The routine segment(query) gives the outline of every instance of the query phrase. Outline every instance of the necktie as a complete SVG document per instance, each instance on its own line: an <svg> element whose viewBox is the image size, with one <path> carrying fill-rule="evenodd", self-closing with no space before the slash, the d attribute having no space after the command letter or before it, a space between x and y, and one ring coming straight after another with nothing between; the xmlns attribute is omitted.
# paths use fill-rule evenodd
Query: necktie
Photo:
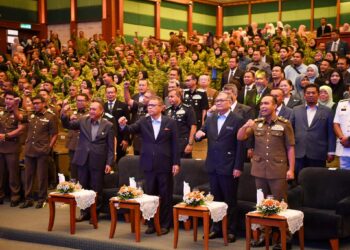
<svg viewBox="0 0 350 250"><path fill-rule="evenodd" d="M337 42L333 42L331 51L334 51L332 52L337 51Z"/></svg>
<svg viewBox="0 0 350 250"><path fill-rule="evenodd" d="M109 106L108 104L109 108L109 111L112 112L113 108L113 102L109 102Z"/></svg>
<svg viewBox="0 0 350 250"><path fill-rule="evenodd" d="M248 86L246 86L245 89L244 100L244 104L247 104L247 97L249 90L250 92L250 87Z"/></svg>
<svg viewBox="0 0 350 250"><path fill-rule="evenodd" d="M228 82L229 83L232 81L234 74L233 70L231 68L229 77Z"/></svg>

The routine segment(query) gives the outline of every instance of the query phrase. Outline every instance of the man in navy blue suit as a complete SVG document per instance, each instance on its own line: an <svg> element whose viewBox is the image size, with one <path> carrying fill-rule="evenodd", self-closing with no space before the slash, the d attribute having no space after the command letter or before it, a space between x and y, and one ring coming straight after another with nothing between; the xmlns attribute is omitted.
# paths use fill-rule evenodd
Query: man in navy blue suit
<svg viewBox="0 0 350 250"><path fill-rule="evenodd" d="M304 92L304 96L306 103L295 107L294 106L291 121L294 130L296 143L295 148L296 163L295 166L295 176L297 177L299 172L305 167L326 167L326 161L330 162L334 160L336 141L335 135L333 129L333 117L332 110L324 105L318 104L319 90L318 86L314 84L310 84L305 87Z"/></svg>
<svg viewBox="0 0 350 250"><path fill-rule="evenodd" d="M173 177L180 172L180 156L178 150L178 138L176 121L168 117L161 114L164 107L162 99L158 96L150 98L147 107L148 115L141 118L132 125L127 125L127 120L124 116L119 119L119 124L121 128L133 134L139 134L142 139L142 147L140 157L140 168L144 171L145 183L145 191L147 194L160 196L160 214L161 234L167 234L171 225L172 219L172 205L173 183ZM146 234L151 234L155 232L153 221L150 220Z"/></svg>
<svg viewBox="0 0 350 250"><path fill-rule="evenodd" d="M195 138L197 142L207 137L208 141L208 148L205 166L209 175L210 185L210 189L214 197L215 201L224 201L228 206L228 242L234 242L235 240L237 209L236 211L237 196L238 180L243 169L244 159L244 144L237 140L237 133L239 129L243 124L243 118L231 111L232 100L230 94L224 92L220 92L215 101L216 109L217 112L207 118L203 127L196 133ZM221 227L219 223L214 223L208 239L213 239L222 236Z"/></svg>

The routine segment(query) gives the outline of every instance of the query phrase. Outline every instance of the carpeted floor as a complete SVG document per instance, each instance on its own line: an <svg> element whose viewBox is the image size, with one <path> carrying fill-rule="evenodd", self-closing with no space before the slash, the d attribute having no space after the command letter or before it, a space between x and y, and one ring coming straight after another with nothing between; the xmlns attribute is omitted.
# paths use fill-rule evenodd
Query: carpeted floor
<svg viewBox="0 0 350 250"><path fill-rule="evenodd" d="M106 216L101 218L98 225L98 229L93 229L93 227L86 222L76 223L76 235L70 235L69 230L69 206L56 207L56 218L53 231L48 233L47 229L49 216L49 210L47 206L42 209L29 208L27 209L11 208L8 202L0 206L0 249L14 249L13 245L23 246L15 249L59 249L57 247L61 247L77 249L173 249L173 234L172 230L168 235L158 237L155 235L146 235L143 233L147 227L142 226L141 231L141 242L136 244L134 235L130 233L130 224L126 223L122 221L118 221L115 237L109 240L110 220ZM178 249L200 249L203 247L202 232L199 227L198 238L198 242L193 241L192 231L188 231L180 230L179 235ZM245 249L245 238L241 234L236 242L225 247L222 239L216 239L209 242L210 249L227 249L232 247L236 249ZM330 249L327 241L319 242L306 242L306 249L310 250L319 249ZM350 249L350 241L340 241L341 249ZM19 241L51 245L46 248L42 245L34 246ZM294 242L294 249L298 249L298 241ZM255 248L259 250L265 248Z"/></svg>

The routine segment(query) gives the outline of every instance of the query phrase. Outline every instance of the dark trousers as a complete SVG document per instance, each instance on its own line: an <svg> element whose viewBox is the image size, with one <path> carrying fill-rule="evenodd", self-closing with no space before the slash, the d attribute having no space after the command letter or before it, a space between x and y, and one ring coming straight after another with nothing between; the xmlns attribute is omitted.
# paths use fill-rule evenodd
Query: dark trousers
<svg viewBox="0 0 350 250"><path fill-rule="evenodd" d="M220 175L215 173L213 174L209 174L210 188L211 192L214 196L214 201L220 201L225 202L228 206L227 212L228 222L228 233L235 234L237 230L237 195L239 180L239 178L235 178L231 175ZM221 234L222 230L221 222L213 223L211 231Z"/></svg>
<svg viewBox="0 0 350 250"><path fill-rule="evenodd" d="M20 185L19 164L19 153L0 153L0 199L3 199L5 196L4 187L6 180L7 175L5 174L8 172L9 181L9 185L11 192L11 201L18 201L20 198Z"/></svg>
<svg viewBox="0 0 350 250"><path fill-rule="evenodd" d="M72 163L72 162L75 152L74 150L69 150L69 155L70 171L70 178L72 179L76 179L77 183L79 181L78 176L78 167L77 165Z"/></svg>
<svg viewBox="0 0 350 250"><path fill-rule="evenodd" d="M173 178L172 173L162 173L144 172L145 182L145 193L151 195L156 195L160 197L160 223L161 227L169 229L172 224L172 206L173 182ZM153 227L153 221L151 220L148 225Z"/></svg>
<svg viewBox="0 0 350 250"><path fill-rule="evenodd" d="M49 155L41 155L43 156L33 157L25 156L25 199L27 200L31 200L33 199L32 194L32 190L34 179L36 174L38 182L39 189L38 196L38 200L39 202L43 202L45 201L47 197L48 181L48 165L47 167L48 159Z"/></svg>
<svg viewBox="0 0 350 250"><path fill-rule="evenodd" d="M117 153L116 162L119 162L120 159L126 155L126 151L122 150L122 147L120 145L119 140L116 148Z"/></svg>
<svg viewBox="0 0 350 250"><path fill-rule="evenodd" d="M267 197L267 195L273 195L275 199L279 200L280 202L283 198L287 203L287 183L286 179L270 179L255 177L256 188L258 189L262 189L263 192L265 197Z"/></svg>
<svg viewBox="0 0 350 250"><path fill-rule="evenodd" d="M104 179L104 175L105 165L96 166L96 160L93 160L89 155L87 162L82 166L78 166L78 179L80 183L84 189L88 189L97 192L97 212L98 214L100 210L102 205L102 194ZM85 213L89 213L90 209L88 208L84 210L82 210L83 215Z"/></svg>
<svg viewBox="0 0 350 250"><path fill-rule="evenodd" d="M300 158L296 158L295 167L295 175L297 179L299 173L303 168L310 167L326 167L326 161L324 160L311 159L305 156L306 157Z"/></svg>

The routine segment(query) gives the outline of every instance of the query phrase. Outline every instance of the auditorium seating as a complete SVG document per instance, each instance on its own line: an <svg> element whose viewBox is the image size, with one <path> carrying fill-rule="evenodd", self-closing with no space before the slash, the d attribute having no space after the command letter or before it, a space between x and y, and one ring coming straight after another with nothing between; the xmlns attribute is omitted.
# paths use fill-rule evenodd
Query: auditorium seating
<svg viewBox="0 0 350 250"><path fill-rule="evenodd" d="M298 186L291 190L289 194L290 200L292 200L295 208L304 212L304 217L305 239L329 239L333 250L339 248L339 238L350 237L350 171L346 170L330 170L326 168L313 168L309 167L302 170L299 175L298 180Z"/></svg>

